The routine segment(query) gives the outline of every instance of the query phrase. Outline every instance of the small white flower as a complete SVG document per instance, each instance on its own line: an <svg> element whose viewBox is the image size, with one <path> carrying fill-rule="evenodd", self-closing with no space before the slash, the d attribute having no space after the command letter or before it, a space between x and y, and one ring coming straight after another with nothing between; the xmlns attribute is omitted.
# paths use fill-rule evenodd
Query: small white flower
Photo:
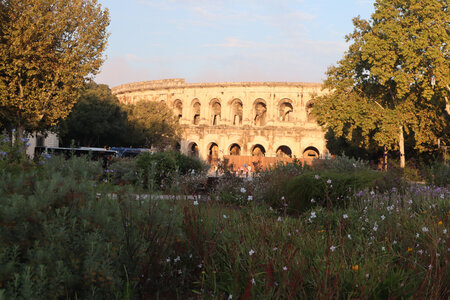
<svg viewBox="0 0 450 300"><path fill-rule="evenodd" d="M196 206L199 204L197 200L194 200L193 205Z"/></svg>
<svg viewBox="0 0 450 300"><path fill-rule="evenodd" d="M273 211L273 209L270 205L269 210L272 211Z"/></svg>
<svg viewBox="0 0 450 300"><path fill-rule="evenodd" d="M361 230L364 231L365 231L365 227L362 227Z"/></svg>
<svg viewBox="0 0 450 300"><path fill-rule="evenodd" d="M277 219L278 222L282 221L282 217L280 215Z"/></svg>
<svg viewBox="0 0 450 300"><path fill-rule="evenodd" d="M180 268L178 271L178 274L182 274L182 272Z"/></svg>
<svg viewBox="0 0 450 300"><path fill-rule="evenodd" d="M393 244L396 245L397 243L396 239L395 241L394 239Z"/></svg>
<svg viewBox="0 0 450 300"><path fill-rule="evenodd" d="M371 276L368 274L366 274L365 277L368 278Z"/></svg>
<svg viewBox="0 0 450 300"><path fill-rule="evenodd" d="M447 234L447 229L444 229L443 232L445 234Z"/></svg>
<svg viewBox="0 0 450 300"><path fill-rule="evenodd" d="M365 222L368 223L369 221L368 217L367 219L366 217Z"/></svg>
<svg viewBox="0 0 450 300"><path fill-rule="evenodd" d="M432 270L430 269L432 269L432 265L430 264L428 267L428 269Z"/></svg>
<svg viewBox="0 0 450 300"><path fill-rule="evenodd" d="M370 193L370 195L374 195L376 193L372 190Z"/></svg>
<svg viewBox="0 0 450 300"><path fill-rule="evenodd" d="M283 197L282 195L281 200L284 201L285 199L284 195Z"/></svg>
<svg viewBox="0 0 450 300"><path fill-rule="evenodd" d="M313 198L309 201L311 201L311 203L315 203L315 200Z"/></svg>
<svg viewBox="0 0 450 300"><path fill-rule="evenodd" d="M423 250L421 249L417 251L421 256L423 254Z"/></svg>
<svg viewBox="0 0 450 300"><path fill-rule="evenodd" d="M224 213L223 215L223 218L226 219L227 219L227 217Z"/></svg>
<svg viewBox="0 0 450 300"><path fill-rule="evenodd" d="M356 168L357 167L356 163L353 163L353 167Z"/></svg>
<svg viewBox="0 0 450 300"><path fill-rule="evenodd" d="M428 232L430 230L426 227L422 227L422 231L424 232Z"/></svg>
<svg viewBox="0 0 450 300"><path fill-rule="evenodd" d="M255 252L252 248L249 252L249 255L252 256Z"/></svg>
<svg viewBox="0 0 450 300"><path fill-rule="evenodd" d="M382 251L385 251L386 250L384 246L381 247Z"/></svg>
<svg viewBox="0 0 450 300"><path fill-rule="evenodd" d="M347 213L346 215L345 213L343 216L344 219L347 219L348 217Z"/></svg>
<svg viewBox="0 0 450 300"><path fill-rule="evenodd" d="M382 220L385 220L385 216L383 214L381 217Z"/></svg>
<svg viewBox="0 0 450 300"><path fill-rule="evenodd" d="M169 258L167 258L166 261L168 263L172 260Z"/></svg>
<svg viewBox="0 0 450 300"><path fill-rule="evenodd" d="M246 190L243 186L240 190L241 193L245 193L246 191Z"/></svg>
<svg viewBox="0 0 450 300"><path fill-rule="evenodd" d="M283 267L283 271L287 271L288 268L285 266Z"/></svg>
<svg viewBox="0 0 450 300"><path fill-rule="evenodd" d="M328 179L327 182L329 184L333 183L332 182L331 179Z"/></svg>
<svg viewBox="0 0 450 300"><path fill-rule="evenodd" d="M438 253L436 253L436 257L440 257L440 254Z"/></svg>
<svg viewBox="0 0 450 300"><path fill-rule="evenodd" d="M411 200L408 201L409 204L413 204L413 201Z"/></svg>
<svg viewBox="0 0 450 300"><path fill-rule="evenodd" d="M228 298L228 300L234 299L233 298L232 294L231 293Z"/></svg>
<svg viewBox="0 0 450 300"><path fill-rule="evenodd" d="M347 235L348 239L352 240L350 239L352 239L350 234Z"/></svg>
<svg viewBox="0 0 450 300"><path fill-rule="evenodd" d="M333 244L330 248L331 251L334 252L336 248Z"/></svg>
<svg viewBox="0 0 450 300"><path fill-rule="evenodd" d="M180 257L181 256L176 256L178 257L174 259L174 262L177 262L181 260Z"/></svg>
<svg viewBox="0 0 450 300"><path fill-rule="evenodd" d="M278 249L279 248L275 247L274 246L273 251L277 251Z"/></svg>
<svg viewBox="0 0 450 300"><path fill-rule="evenodd" d="M443 199L444 199L444 194L442 194L444 193L440 194L440 198Z"/></svg>
<svg viewBox="0 0 450 300"><path fill-rule="evenodd" d="M251 281L253 286L254 285L256 284L256 283L254 278L253 277Z"/></svg>
<svg viewBox="0 0 450 300"><path fill-rule="evenodd" d="M202 268L202 264L200 264L196 267L201 268Z"/></svg>
<svg viewBox="0 0 450 300"><path fill-rule="evenodd" d="M253 196L251 195L248 196L248 201L252 201L253 200Z"/></svg>
<svg viewBox="0 0 450 300"><path fill-rule="evenodd" d="M192 258L193 257L191 253L189 256L189 258Z"/></svg>
<svg viewBox="0 0 450 300"><path fill-rule="evenodd" d="M316 180L320 179L320 176L319 175L315 175L314 177Z"/></svg>
<svg viewBox="0 0 450 300"><path fill-rule="evenodd" d="M311 218L316 218L316 212L312 211L314 212L311 212Z"/></svg>
<svg viewBox="0 0 450 300"><path fill-rule="evenodd" d="M419 238L420 236L420 234L418 233L416 233L416 238Z"/></svg>

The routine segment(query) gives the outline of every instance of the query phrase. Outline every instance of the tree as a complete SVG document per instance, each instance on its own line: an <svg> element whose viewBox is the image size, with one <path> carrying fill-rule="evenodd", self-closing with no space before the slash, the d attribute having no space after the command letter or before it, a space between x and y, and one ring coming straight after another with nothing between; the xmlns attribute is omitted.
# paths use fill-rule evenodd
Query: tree
<svg viewBox="0 0 450 300"><path fill-rule="evenodd" d="M127 142L133 146L144 147L153 147L164 148L168 146L173 145L179 140L180 136L181 128L177 119L169 108L164 103L151 101L140 101L134 104L128 105L125 107L128 114L129 130L128 138L131 139Z"/></svg>
<svg viewBox="0 0 450 300"><path fill-rule="evenodd" d="M330 67L323 86L331 92L327 95L316 99L313 111L320 125L332 130L338 137L342 136L364 148L373 147L374 144L387 149L400 150L401 167L405 166L404 135L414 140L415 147L421 151L431 150L439 138L448 145L448 114L446 107L450 93L450 58L449 54L450 34L450 17L447 0L378 0L374 3L375 11L369 22L358 17L353 20L355 31L346 37L347 42L353 41L343 59L339 61L337 66Z"/></svg>
<svg viewBox="0 0 450 300"><path fill-rule="evenodd" d="M73 140L77 144L83 146L91 146L102 147L106 145L111 146L119 146L124 145L127 133L128 124L126 111L122 109L118 100L112 93L107 85L101 85L91 82L86 85L68 117L58 125L60 136L64 145L70 145Z"/></svg>
<svg viewBox="0 0 450 300"><path fill-rule="evenodd" d="M106 29L109 24L109 14L107 10L103 10L96 0L0 0L0 117L5 128L17 128L19 132L45 129L67 116L78 97L79 90L83 85L87 77L96 73L103 62L102 54L105 49L108 35Z"/></svg>

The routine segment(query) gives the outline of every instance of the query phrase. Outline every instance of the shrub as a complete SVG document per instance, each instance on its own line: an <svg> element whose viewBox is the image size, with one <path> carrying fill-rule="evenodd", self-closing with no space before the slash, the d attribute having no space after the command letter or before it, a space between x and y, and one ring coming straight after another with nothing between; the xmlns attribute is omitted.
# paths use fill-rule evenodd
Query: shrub
<svg viewBox="0 0 450 300"><path fill-rule="evenodd" d="M347 204L354 193L365 188L375 188L377 180L382 178L383 174L379 172L370 170L362 170L351 172L339 172L335 170L327 171L312 171L305 173L290 180L283 186L286 194L285 196L290 212L301 213L318 204L334 208L343 207ZM282 203L278 203L277 207Z"/></svg>
<svg viewBox="0 0 450 300"><path fill-rule="evenodd" d="M135 185L139 183L139 176L136 164L136 158L118 158L120 159L115 159L110 163L109 167L106 171L108 175L108 179L115 185L126 185L131 184Z"/></svg>
<svg viewBox="0 0 450 300"><path fill-rule="evenodd" d="M427 184L432 185L446 187L450 186L450 164L448 163L443 163L435 162L428 166L423 169L425 176Z"/></svg>
<svg viewBox="0 0 450 300"><path fill-rule="evenodd" d="M152 185L164 190L168 188L172 182L172 178L174 174L184 175L193 170L196 172L201 172L206 166L199 160L182 154L176 151L165 151L167 152L148 153L144 153L138 156L136 164L137 168L141 172L143 181L146 186Z"/></svg>

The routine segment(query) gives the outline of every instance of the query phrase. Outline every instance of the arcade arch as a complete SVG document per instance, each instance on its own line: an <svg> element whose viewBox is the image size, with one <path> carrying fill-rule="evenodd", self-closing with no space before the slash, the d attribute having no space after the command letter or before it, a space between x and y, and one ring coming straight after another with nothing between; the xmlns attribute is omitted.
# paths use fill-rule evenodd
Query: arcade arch
<svg viewBox="0 0 450 300"><path fill-rule="evenodd" d="M241 148L239 144L235 143L230 146L230 155L239 156L241 153Z"/></svg>
<svg viewBox="0 0 450 300"><path fill-rule="evenodd" d="M303 152L303 157L306 158L319 158L319 151L316 147L310 146L306 148L305 149Z"/></svg>
<svg viewBox="0 0 450 300"><path fill-rule="evenodd" d="M221 105L219 100L217 99L212 99L210 103L211 117L212 125L218 125L219 122L221 118Z"/></svg>
<svg viewBox="0 0 450 300"><path fill-rule="evenodd" d="M182 101L180 99L176 99L174 102L174 112L178 119L179 121L182 117L183 104Z"/></svg>
<svg viewBox="0 0 450 300"><path fill-rule="evenodd" d="M265 148L262 145L258 144L256 145L252 148L251 154L252 152L252 156L262 157L265 156L266 150L265 152Z"/></svg>
<svg viewBox="0 0 450 300"><path fill-rule="evenodd" d="M254 125L259 126L264 126L266 122L266 118L267 108L265 101L263 99L259 98L260 99L255 100L254 105L254 117L253 119Z"/></svg>
<svg viewBox="0 0 450 300"><path fill-rule="evenodd" d="M198 145L194 142L191 142L188 146L188 154L191 156L195 157L199 157L199 149Z"/></svg>
<svg viewBox="0 0 450 300"><path fill-rule="evenodd" d="M292 101L288 99L283 99L279 106L279 120L285 122L292 122L293 120L293 108Z"/></svg>
<svg viewBox="0 0 450 300"><path fill-rule="evenodd" d="M199 125L200 121L201 105L199 100L198 99L194 99L192 103L192 112L193 116L192 117L192 121L194 125Z"/></svg>
<svg viewBox="0 0 450 300"><path fill-rule="evenodd" d="M278 148L276 151L276 156L279 157L292 157L292 152L290 148L287 146L283 145L279 147Z"/></svg>
<svg viewBox="0 0 450 300"><path fill-rule="evenodd" d="M239 99L234 99L231 104L231 110L232 114L231 116L232 124L237 126L242 125L243 115L243 105L241 100Z"/></svg>

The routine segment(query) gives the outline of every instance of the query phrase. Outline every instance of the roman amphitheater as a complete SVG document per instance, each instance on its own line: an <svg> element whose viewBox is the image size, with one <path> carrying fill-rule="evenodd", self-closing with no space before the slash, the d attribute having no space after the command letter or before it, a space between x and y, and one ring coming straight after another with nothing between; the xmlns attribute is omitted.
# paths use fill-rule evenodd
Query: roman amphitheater
<svg viewBox="0 0 450 300"><path fill-rule="evenodd" d="M310 113L313 105L312 96L326 93L321 88L320 83L283 82L238 82L216 83L186 83L184 79L169 79L125 84L112 88L112 91L122 103L133 103L141 100L160 101L172 108L183 129L183 138L180 144L182 153L198 156L210 162L225 158L234 159L236 165L238 158L288 159L292 158L305 159L328 155L323 131L318 125Z"/></svg>

